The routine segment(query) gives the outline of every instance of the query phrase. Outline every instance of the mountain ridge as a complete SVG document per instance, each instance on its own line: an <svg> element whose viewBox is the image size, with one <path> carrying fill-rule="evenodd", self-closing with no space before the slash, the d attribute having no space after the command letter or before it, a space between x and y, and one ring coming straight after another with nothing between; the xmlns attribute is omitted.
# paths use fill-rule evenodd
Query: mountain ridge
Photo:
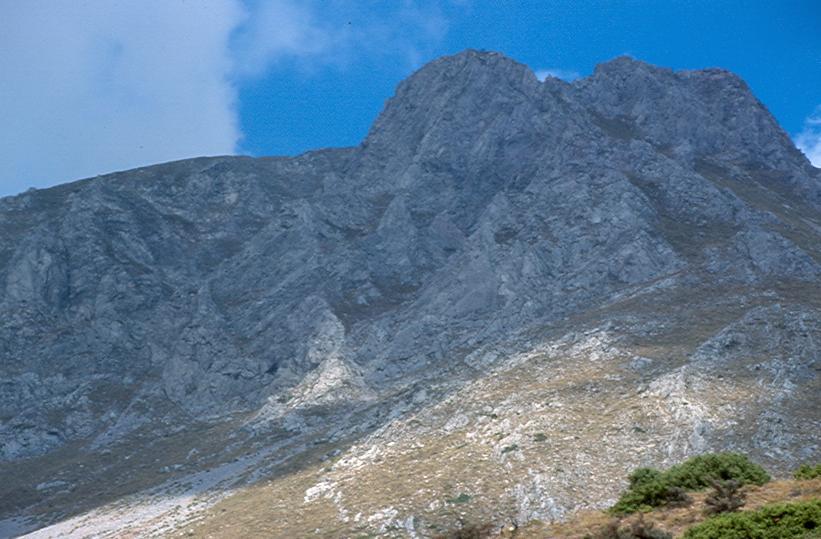
<svg viewBox="0 0 821 539"><path fill-rule="evenodd" d="M578 436L613 436L613 456L589 456L590 466L607 479L596 504L605 500L637 458L665 462L710 449L743 448L774 466L787 467L819 451L811 432L820 419L797 395L817 388L821 206L819 171L813 168L740 79L720 70L673 71L622 57L602 65L590 77L569 83L552 79L540 82L529 68L497 53L465 52L432 62L401 83L361 145L280 158L208 157L156 165L0 199L0 442L0 467L9 475L24 462L52 471L81 491L116 472L127 478L111 499L160 483L153 463L145 462L146 472L101 461L101 455L158 459L173 477L240 458L248 467L234 478L278 476L277 459L306 459L314 446L342 452L342 462L369 462L369 450L395 454L379 437L389 433L413 446L467 436L440 450L463 462L453 448L465 442L478 458L514 468L518 486L484 495L517 502L530 517L567 515L581 504L578 484L564 476L517 469L515 445L529 453L528 423L516 419L523 413L542 425L593 421L574 406L636 409L634 423L651 422L650 457L636 457L625 419L616 416ZM56 480L32 473L8 484L0 518L30 513L40 525L95 507L94 494L75 502L40 485ZM63 450L93 471L82 478L53 460ZM421 505L397 505L395 519L432 518ZM567 458L573 458L564 431L542 433ZM370 468L344 465L337 475L341 485ZM546 390L565 408L530 407ZM224 444L196 436L218 430ZM496 430L491 415L506 416L507 425ZM556 380L527 379L528 368ZM415 468L396 454L396 470ZM361 500L362 512L380 509ZM732 380L714 378L727 368ZM740 381L755 379L754 391Z"/></svg>

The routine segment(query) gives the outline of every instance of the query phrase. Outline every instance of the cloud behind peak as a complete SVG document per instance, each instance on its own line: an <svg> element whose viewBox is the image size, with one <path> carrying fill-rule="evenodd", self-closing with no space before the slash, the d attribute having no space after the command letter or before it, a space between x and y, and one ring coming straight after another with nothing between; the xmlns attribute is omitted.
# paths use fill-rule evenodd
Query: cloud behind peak
<svg viewBox="0 0 821 539"><path fill-rule="evenodd" d="M362 56L391 54L414 67L424 61L426 43L437 43L447 27L435 5L425 6L412 2L369 8L343 0L325 2L212 0L189 2L181 0L148 0L141 2L33 0L8 4L0 24L0 114L4 124L0 132L0 196L97 174L188 157L236 153L242 137L238 103L242 84L282 66L306 71L331 66L342 69Z"/></svg>
<svg viewBox="0 0 821 539"><path fill-rule="evenodd" d="M805 121L802 131L796 135L794 140L797 146L807 157L814 166L821 168L821 104L815 110Z"/></svg>

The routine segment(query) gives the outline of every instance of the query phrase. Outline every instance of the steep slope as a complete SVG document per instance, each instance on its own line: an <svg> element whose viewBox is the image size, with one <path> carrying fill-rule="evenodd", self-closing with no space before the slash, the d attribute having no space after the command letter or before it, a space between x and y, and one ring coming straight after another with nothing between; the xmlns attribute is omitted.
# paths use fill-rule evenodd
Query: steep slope
<svg viewBox="0 0 821 539"><path fill-rule="evenodd" d="M159 165L0 199L0 471L7 475L1 516L40 515L21 529L78 513L171 478L155 501L205 467L223 470L194 490L210 505L240 478L276 477L264 499L283 499L277 510L305 515L268 532L299 535L329 521L328 535L401 526L411 535L456 517L431 503L470 490L471 510L498 518L555 518L615 495L625 471L643 462L672 461L705 449L741 448L777 468L818 457L818 359L821 253L821 178L740 79L722 70L675 72L621 57L598 67L592 76L570 84L552 78L540 83L529 69L499 54L468 51L432 62L401 83L361 146L282 158L214 157ZM126 523L158 531L170 524L158 514L135 511ZM428 490L418 488L418 475L444 458L447 463ZM114 534L124 523L103 511ZM337 457L329 473L316 458ZM606 439L609 452L585 453ZM93 486L119 477L105 493ZM587 470L598 485L589 491Z"/></svg>

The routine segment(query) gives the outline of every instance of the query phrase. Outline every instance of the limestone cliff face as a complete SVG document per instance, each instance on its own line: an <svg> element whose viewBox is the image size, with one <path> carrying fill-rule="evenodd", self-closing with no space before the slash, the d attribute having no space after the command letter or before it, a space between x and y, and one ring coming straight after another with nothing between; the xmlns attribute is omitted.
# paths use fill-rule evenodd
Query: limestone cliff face
<svg viewBox="0 0 821 539"><path fill-rule="evenodd" d="M498 54L469 51L432 62L401 84L361 147L310 153L293 159L205 158L125 172L4 199L0 205L3 390L3 456L31 455L106 427L132 399L166 399L194 413L212 415L255 406L316 368L329 348L367 369L370 377L397 376L428 361L445 361L450 351L533 322L567 315L621 288L683 271L709 271L712 279L754 281L770 277L817 279L817 223L784 218L741 198L725 181L795 201L816 212L821 205L819 177L741 80L720 70L675 73L623 57L599 66L592 76L571 85L552 78L541 84L526 67ZM807 235L806 245L796 244L782 228Z"/></svg>
<svg viewBox="0 0 821 539"><path fill-rule="evenodd" d="M570 84L551 77L540 83L528 68L497 53L468 51L432 62L400 84L361 146L323 150L291 158L212 157L176 162L90 179L0 200L0 459L41 455L70 442L96 448L114 444L147 425L161 433L171 419L200 422L261 410L264 417L281 417L284 402L302 406L375 400L381 391L459 362L487 346L591 312L639 290L662 290L667 296L706 289L741 295L790 284L812 291L799 317L816 334L821 245L821 178L738 76L719 70L674 72L623 57L599 66L593 75ZM709 348L701 348L696 370L709 363Z"/></svg>

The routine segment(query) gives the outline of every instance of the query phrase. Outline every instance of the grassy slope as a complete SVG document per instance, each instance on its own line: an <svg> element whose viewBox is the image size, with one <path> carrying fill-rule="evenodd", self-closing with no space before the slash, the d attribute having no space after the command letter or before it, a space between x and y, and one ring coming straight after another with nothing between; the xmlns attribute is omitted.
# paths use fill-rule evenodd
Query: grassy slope
<svg viewBox="0 0 821 539"><path fill-rule="evenodd" d="M501 537L514 537L518 539L559 537L570 539L580 539L588 535L594 535L614 518L604 511L590 511L581 513L565 523L549 524L533 522L521 528L514 533L503 532ZM821 497L821 479L805 480L806 481L788 480L773 481L762 486L748 486L743 489L747 494L747 501L742 510L753 510L772 503L805 501ZM693 503L686 507L666 508L658 509L643 515L645 522L652 522L658 527L678 537L687 529L705 520L704 509L704 502L707 492L692 493ZM624 525L639 517L637 514L623 520Z"/></svg>
<svg viewBox="0 0 821 539"><path fill-rule="evenodd" d="M630 470L643 465L669 465L684 458L692 450L689 446L690 421L703 415L716 424L728 422L725 430L713 434L718 446L733 447L753 438L756 414L772 403L763 387L741 375L723 379L708 377L697 390L681 388L681 397L651 390L647 384L678 368L699 343L764 298L751 296L747 305L715 309L718 298L705 299L705 313L694 313L695 299L691 293L690 310L668 321L669 332L625 337L610 357L607 345L598 359L592 358L600 332L585 334L576 342L550 350L535 349L500 370L487 373L428 408L397 420L329 460L306 462L291 474L286 472L235 493L190 523L193 537L300 537L307 533L320 537L407 537L403 523L414 516L414 528L432 535L451 528L459 522L523 522L522 509L545 500L525 500L539 493L530 488L537 483L541 492L550 492L562 518L572 518L575 511L605 506L616 499ZM627 365L637 355L656 358L652 367L638 373ZM759 453L752 456L774 472L778 466ZM754 354L744 361L766 361ZM750 507L760 495L750 492ZM471 497L456 503L462 493ZM629 308L632 317L642 311ZM591 326L574 320L576 327ZM380 518L395 512L396 518ZM744 409L750 416L737 416Z"/></svg>

